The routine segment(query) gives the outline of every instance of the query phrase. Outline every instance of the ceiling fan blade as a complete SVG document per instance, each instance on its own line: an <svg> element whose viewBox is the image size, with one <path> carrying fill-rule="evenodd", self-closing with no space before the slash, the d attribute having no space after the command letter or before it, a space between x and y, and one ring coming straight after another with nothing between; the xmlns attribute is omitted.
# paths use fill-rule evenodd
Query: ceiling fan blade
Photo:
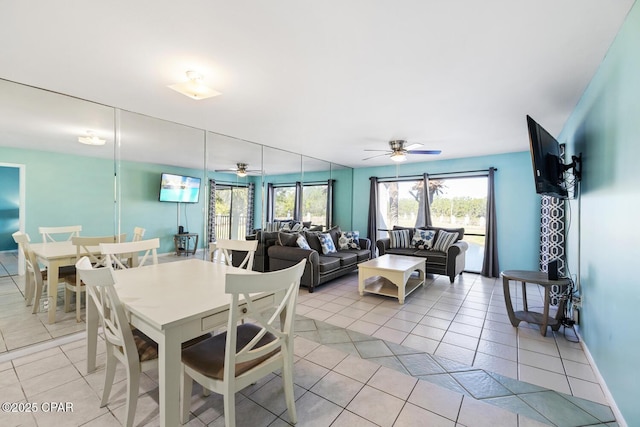
<svg viewBox="0 0 640 427"><path fill-rule="evenodd" d="M407 150L407 153L412 154L432 154L434 155L441 154L441 150Z"/></svg>
<svg viewBox="0 0 640 427"><path fill-rule="evenodd" d="M420 147L424 145L420 143L413 143L408 146L404 147L405 150L410 151Z"/></svg>
<svg viewBox="0 0 640 427"><path fill-rule="evenodd" d="M393 151L388 150L384 150L370 149L364 149L363 151L380 152L385 152L390 153Z"/></svg>
<svg viewBox="0 0 640 427"><path fill-rule="evenodd" d="M392 153L386 152L385 153L369 157L362 159L363 161L379 157L386 156L387 156ZM374 151L381 151L379 150L371 150Z"/></svg>

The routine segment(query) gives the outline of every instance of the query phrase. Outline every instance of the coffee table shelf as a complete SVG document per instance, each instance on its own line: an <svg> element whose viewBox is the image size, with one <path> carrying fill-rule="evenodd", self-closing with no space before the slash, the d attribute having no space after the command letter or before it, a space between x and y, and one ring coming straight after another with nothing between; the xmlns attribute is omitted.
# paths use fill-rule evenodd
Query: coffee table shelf
<svg viewBox="0 0 640 427"><path fill-rule="evenodd" d="M413 257L396 255L384 255L366 262L359 264L359 292L361 296L366 292L398 298L400 304L404 304L405 297L425 283L425 260L417 257Z"/></svg>

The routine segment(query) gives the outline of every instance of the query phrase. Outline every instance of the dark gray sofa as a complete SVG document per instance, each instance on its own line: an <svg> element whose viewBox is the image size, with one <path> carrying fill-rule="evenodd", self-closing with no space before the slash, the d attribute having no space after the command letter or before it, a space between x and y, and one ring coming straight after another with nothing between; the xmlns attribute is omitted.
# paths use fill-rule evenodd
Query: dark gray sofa
<svg viewBox="0 0 640 427"><path fill-rule="evenodd" d="M338 252L327 254L323 254L317 232L306 231L299 234L304 235L311 249L302 249L295 243L298 233L287 233L279 242L268 248L268 254L270 270L273 271L290 267L296 264L302 259L306 259L307 263L301 281L301 285L308 287L310 293L314 291L315 287L328 281L354 271L359 263L369 260L371 253L371 241L366 238L359 238L359 249L339 249L338 240L341 234L340 227L335 227L327 231L331 236Z"/></svg>
<svg viewBox="0 0 640 427"><path fill-rule="evenodd" d="M438 251L418 249L414 247L408 248L390 248L390 238L386 238L377 240L376 245L379 257L385 254L390 254L426 257L426 269L427 273L445 275L449 277L451 283L454 283L456 276L463 273L465 266L465 254L469 247L467 242L461 240L464 236L464 228L419 227L417 228L435 230L437 239L437 233L441 230L458 233L458 239L455 243L451 245L446 253ZM394 226L394 230L403 229L408 229L410 234L410 238L413 238L414 228Z"/></svg>

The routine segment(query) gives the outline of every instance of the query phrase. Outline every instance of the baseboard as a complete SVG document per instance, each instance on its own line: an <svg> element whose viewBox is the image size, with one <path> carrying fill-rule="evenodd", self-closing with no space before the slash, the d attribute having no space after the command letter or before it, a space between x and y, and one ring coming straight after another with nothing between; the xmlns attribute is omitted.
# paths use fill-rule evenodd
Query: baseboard
<svg viewBox="0 0 640 427"><path fill-rule="evenodd" d="M580 333L578 324L574 329L579 339L582 349L590 364L599 383L602 388L609 405L616 419L616 421L620 427L628 427L628 426L613 397L591 354L587 346Z"/></svg>

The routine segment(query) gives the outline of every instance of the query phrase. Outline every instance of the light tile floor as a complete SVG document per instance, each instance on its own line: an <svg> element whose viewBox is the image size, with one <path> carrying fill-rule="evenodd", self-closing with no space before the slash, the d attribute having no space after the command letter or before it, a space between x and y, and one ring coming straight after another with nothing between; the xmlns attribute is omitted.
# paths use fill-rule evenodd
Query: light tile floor
<svg viewBox="0 0 640 427"><path fill-rule="evenodd" d="M352 274L323 285L311 294L301 288L298 306L295 381L299 426L438 425L455 426L617 425L580 345L566 340L562 332L542 337L537 329L524 324L514 329L506 319L501 281L466 273L451 286L447 278L429 277L427 286L414 292L402 306L390 298L372 295L360 296L357 291L357 274ZM109 406L99 409L104 367L87 376L84 366L85 342L81 340L38 351L38 346L52 346L51 342L31 346L23 357L18 349L0 355L0 393L5 401L28 402L68 401L74 405L74 413L0 414L0 425L120 425L124 410L124 371L120 368ZM284 426L288 422L279 376L273 375L242 391L238 403L238 426ZM158 425L157 372L144 373L135 425ZM223 425L222 400L217 396L201 397L196 386L192 400L190 425ZM527 292L530 306L541 303L541 295ZM26 328L19 334L30 335ZM162 257L165 262L174 257Z"/></svg>

